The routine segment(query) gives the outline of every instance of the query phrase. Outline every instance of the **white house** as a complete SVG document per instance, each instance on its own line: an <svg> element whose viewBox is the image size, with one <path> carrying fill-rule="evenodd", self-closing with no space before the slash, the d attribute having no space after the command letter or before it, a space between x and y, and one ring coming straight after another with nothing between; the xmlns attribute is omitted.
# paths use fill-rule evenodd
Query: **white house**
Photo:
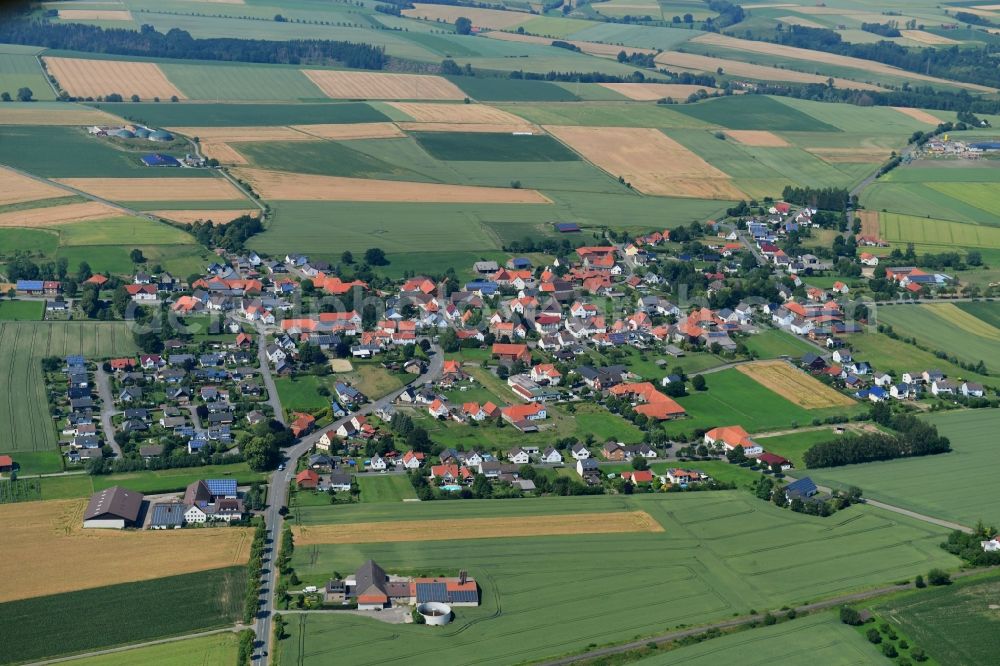
<svg viewBox="0 0 1000 666"><path fill-rule="evenodd" d="M945 394L952 395L956 392L956 387L954 383L947 379L942 379L940 380L935 380L931 386L931 392L936 396Z"/></svg>
<svg viewBox="0 0 1000 666"><path fill-rule="evenodd" d="M980 541L982 549L986 552L1000 552L1000 536L996 536L992 539L987 541Z"/></svg>
<svg viewBox="0 0 1000 666"><path fill-rule="evenodd" d="M402 463L405 469L410 470L417 469L422 465L423 459L423 454L412 451L408 451L402 458Z"/></svg>
<svg viewBox="0 0 1000 666"><path fill-rule="evenodd" d="M369 465L369 469L376 471L381 471L387 469L387 461L377 454L371 458Z"/></svg>
<svg viewBox="0 0 1000 666"><path fill-rule="evenodd" d="M514 448L509 451L507 455L509 462L516 464L528 464L530 461L530 457L527 452L520 448Z"/></svg>
<svg viewBox="0 0 1000 666"><path fill-rule="evenodd" d="M873 377L875 386L886 387L892 385L892 377L888 373L882 372L876 372Z"/></svg>
<svg viewBox="0 0 1000 666"><path fill-rule="evenodd" d="M540 462L545 463L555 464L563 462L562 457L558 450L552 447L548 447L541 455Z"/></svg>
<svg viewBox="0 0 1000 666"><path fill-rule="evenodd" d="M591 456L589 449L582 443L576 443L571 449L571 455L577 461L589 459Z"/></svg>
<svg viewBox="0 0 1000 666"><path fill-rule="evenodd" d="M321 436L316 445L318 450L330 451L335 441L336 432L332 431L327 431Z"/></svg>
<svg viewBox="0 0 1000 666"><path fill-rule="evenodd" d="M961 387L962 394L967 397L982 397L986 394L984 388L981 384L968 382L964 382Z"/></svg>

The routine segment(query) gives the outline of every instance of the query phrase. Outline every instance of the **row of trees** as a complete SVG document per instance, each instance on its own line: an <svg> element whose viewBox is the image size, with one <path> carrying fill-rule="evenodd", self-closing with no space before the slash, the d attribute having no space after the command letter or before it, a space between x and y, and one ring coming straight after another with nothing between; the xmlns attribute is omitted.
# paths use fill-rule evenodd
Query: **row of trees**
<svg viewBox="0 0 1000 666"><path fill-rule="evenodd" d="M808 206L827 211L843 211L851 205L851 199L849 191L845 188L838 188L832 187L822 188L785 186L781 197L786 201L797 205Z"/></svg>
<svg viewBox="0 0 1000 666"><path fill-rule="evenodd" d="M259 599L261 588L261 579L263 568L263 556L266 545L266 527L263 521L259 521L256 526L251 548L247 571L247 586L243 614L243 624L251 625L256 617L260 606Z"/></svg>
<svg viewBox="0 0 1000 666"><path fill-rule="evenodd" d="M387 61L384 48L368 44L327 40L302 40L276 41L256 39L217 38L195 39L186 31L174 28L162 34L149 25L143 25L139 31L129 29L105 28L77 23L53 23L37 20L20 19L0 22L0 42L43 46L48 48L123 55L166 58L287 64L315 64L320 65L341 64L353 68L378 70L383 68Z"/></svg>
<svg viewBox="0 0 1000 666"><path fill-rule="evenodd" d="M858 435L846 435L835 440L816 444L804 453L804 460L808 468L833 467L858 463L946 453L951 450L949 439L939 434L936 427L908 414L902 414L883 418L880 414L883 410L872 410L880 413L873 414L876 421L893 429L896 434L876 433L865 433Z"/></svg>
<svg viewBox="0 0 1000 666"><path fill-rule="evenodd" d="M214 224L210 222L196 221L191 227L189 231L200 244L211 249L221 247L231 251L239 251L243 249L246 241L254 235L263 231L263 225L257 217L245 214L233 220L227 224Z"/></svg>

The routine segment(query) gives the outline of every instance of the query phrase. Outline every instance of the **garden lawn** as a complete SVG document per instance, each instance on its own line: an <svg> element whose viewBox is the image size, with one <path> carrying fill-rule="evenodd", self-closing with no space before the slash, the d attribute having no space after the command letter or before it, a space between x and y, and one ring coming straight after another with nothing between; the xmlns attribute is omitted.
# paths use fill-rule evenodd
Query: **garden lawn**
<svg viewBox="0 0 1000 666"><path fill-rule="evenodd" d="M776 329L767 329L758 334L752 335L742 340L745 345L750 351L754 352L762 359L772 359L786 356L797 358L806 353L815 352L816 348L800 338L784 331Z"/></svg>
<svg viewBox="0 0 1000 666"><path fill-rule="evenodd" d="M767 452L776 454L784 457L791 461L797 470L804 470L806 466L803 459L805 452L816 444L833 440L844 435L836 435L832 429L828 428L813 430L808 430L770 437L754 437L754 441L764 448Z"/></svg>
<svg viewBox="0 0 1000 666"><path fill-rule="evenodd" d="M361 491L361 502L373 503L400 502L406 499L416 499L416 495L412 485L406 475L397 474L387 475L360 475L356 477Z"/></svg>
<svg viewBox="0 0 1000 666"><path fill-rule="evenodd" d="M958 560L937 547L946 530L860 504L825 519L790 512L759 500L743 491L593 497L349 505L307 509L309 518L321 512L337 522L384 520L451 519L457 514L519 517L547 513L644 510L664 527L664 532L462 540L460 534L442 533L439 541L313 546L297 549L291 562L303 584L324 584L332 571L351 572L370 557L391 573L398 571L468 572L480 584L482 605L455 609L455 621L443 632L431 632L417 625L388 625L368 618L344 614L299 615L289 623L290 637L276 646L284 663L325 664L334 650L346 662L357 665L467 663L472 649L478 665L507 664L583 651L588 645L620 641L760 610L816 600L916 575L934 566L956 567ZM631 583L602 587L600 605L594 605L593 587L606 579L609 560Z"/></svg>
<svg viewBox="0 0 1000 666"><path fill-rule="evenodd" d="M38 321L43 318L45 302L41 301L20 301L0 300L0 320L13 321Z"/></svg>
<svg viewBox="0 0 1000 666"><path fill-rule="evenodd" d="M230 625L241 616L246 588L246 567L231 567L146 581L97 588L0 604L0 624L5 627L4 649L0 655L0 664L13 664L200 631ZM87 618L100 618L101 629L97 632ZM80 621L65 621L75 617Z"/></svg>
<svg viewBox="0 0 1000 666"><path fill-rule="evenodd" d="M689 389L689 395L676 399L687 412L689 417L666 422L665 429L670 434L689 433L696 429L708 429L718 426L741 425L750 433L808 424L815 418L822 418L835 414L853 414L864 406L807 410L794 404L766 388L748 376L733 368L705 375L707 390L700 392Z"/></svg>
<svg viewBox="0 0 1000 666"><path fill-rule="evenodd" d="M276 378L275 383L282 406L287 413L298 411L310 412L324 409L330 405L331 396L322 396L317 392L320 387L327 387L327 382L314 375L300 375L292 377L288 376Z"/></svg>
<svg viewBox="0 0 1000 666"><path fill-rule="evenodd" d="M937 426L941 434L949 437L953 451L945 454L812 470L809 475L818 483L840 487L855 485L861 488L866 496L924 514L973 527L979 519L991 525L1000 513L1000 498L994 493L982 490L991 487L995 477L996 434L1000 428L1000 409L983 409L946 412L929 415L926 419Z"/></svg>

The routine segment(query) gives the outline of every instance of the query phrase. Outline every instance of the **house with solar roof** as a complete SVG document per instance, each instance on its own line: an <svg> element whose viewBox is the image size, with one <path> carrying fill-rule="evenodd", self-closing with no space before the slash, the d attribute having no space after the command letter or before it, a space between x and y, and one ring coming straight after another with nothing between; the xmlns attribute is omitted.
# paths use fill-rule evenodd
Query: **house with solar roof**
<svg viewBox="0 0 1000 666"><path fill-rule="evenodd" d="M188 486L184 495L183 504L187 507L184 513L185 523L204 523L212 521L222 521L229 522L242 519L245 512L242 499L239 499L236 480L231 479L212 479L196 481Z"/></svg>
<svg viewBox="0 0 1000 666"><path fill-rule="evenodd" d="M374 560L368 560L354 574L343 580L333 579L328 582L324 591L325 602L346 603L356 601L359 610L381 610L397 605L410 605L432 602L445 603L452 606L478 606L480 601L478 584L463 571L456 577L413 578L388 575Z"/></svg>

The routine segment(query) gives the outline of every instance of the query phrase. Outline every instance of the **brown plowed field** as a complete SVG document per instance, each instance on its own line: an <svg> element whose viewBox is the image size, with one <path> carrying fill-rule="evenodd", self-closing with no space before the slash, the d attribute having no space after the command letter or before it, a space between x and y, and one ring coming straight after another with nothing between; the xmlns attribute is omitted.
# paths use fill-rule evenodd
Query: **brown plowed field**
<svg viewBox="0 0 1000 666"><path fill-rule="evenodd" d="M663 527L644 511L625 512L509 517L362 523L300 527L293 528L296 545L372 543L426 541L453 539L513 538L520 537L642 532L664 532Z"/></svg>
<svg viewBox="0 0 1000 666"><path fill-rule="evenodd" d="M466 97L465 93L449 81L439 76L429 75L382 73L348 71L315 70L303 70L304 74L316 84L326 96L336 99L422 99L461 100Z"/></svg>
<svg viewBox="0 0 1000 666"><path fill-rule="evenodd" d="M120 94L127 99L134 94L145 100L157 97L168 100L172 95L185 100L185 95L171 83L155 63L106 60L94 60L43 56L43 60L49 72L56 77L63 89L73 96L80 97L96 97L116 93Z"/></svg>
<svg viewBox="0 0 1000 666"><path fill-rule="evenodd" d="M248 528L127 531L82 528L86 500L53 501L0 504L0 524L5 529L0 544L0 561L4 562L5 582L0 588L0 602L61 593L127 582L146 580L242 564L248 560L251 532ZM86 575L81 575L81 567L86 568Z"/></svg>
<svg viewBox="0 0 1000 666"><path fill-rule="evenodd" d="M880 231L879 215L878 211L861 210L855 212L855 215L861 219L862 223L860 234L866 236L873 238L881 238Z"/></svg>
<svg viewBox="0 0 1000 666"><path fill-rule="evenodd" d="M654 195L734 200L746 198L745 194L735 187L727 175L658 130L646 128L585 127L576 126L545 126L546 130L615 178L622 177L640 192Z"/></svg>
<svg viewBox="0 0 1000 666"><path fill-rule="evenodd" d="M440 203L497 203L550 204L551 200L535 190L523 189L469 186L310 175L248 168L234 169L234 175L249 183L262 198L273 200Z"/></svg>
<svg viewBox="0 0 1000 666"><path fill-rule="evenodd" d="M234 200L246 198L230 182L222 178L76 178L58 179L58 181L102 198L115 201L179 201Z"/></svg>

